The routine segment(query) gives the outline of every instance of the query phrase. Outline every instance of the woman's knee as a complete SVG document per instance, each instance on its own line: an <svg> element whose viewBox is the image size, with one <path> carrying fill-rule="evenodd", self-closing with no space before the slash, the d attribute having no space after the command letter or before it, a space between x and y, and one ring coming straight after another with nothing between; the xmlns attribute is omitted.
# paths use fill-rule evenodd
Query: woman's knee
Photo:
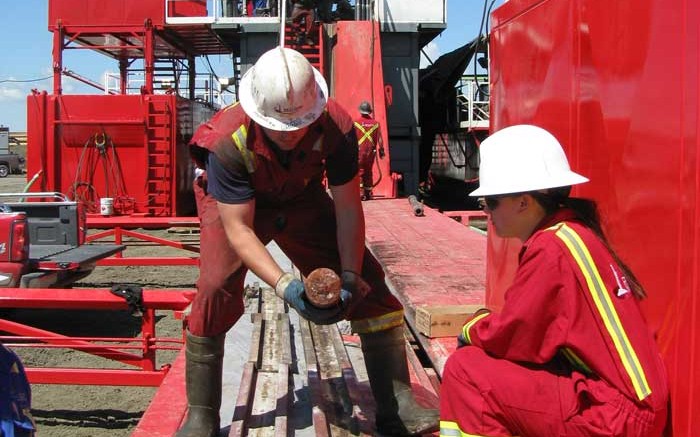
<svg viewBox="0 0 700 437"><path fill-rule="evenodd" d="M498 360L488 355L480 348L473 346L463 346L455 351L448 359L443 370L443 378L456 378L462 381L467 380L477 380L482 378L475 378L474 371L481 374L490 372L494 365Z"/></svg>

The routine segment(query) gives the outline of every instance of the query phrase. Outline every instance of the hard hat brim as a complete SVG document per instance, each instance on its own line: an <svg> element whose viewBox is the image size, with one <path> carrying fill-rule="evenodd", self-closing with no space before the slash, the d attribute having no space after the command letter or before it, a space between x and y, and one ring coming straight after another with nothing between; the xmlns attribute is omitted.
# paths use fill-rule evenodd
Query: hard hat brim
<svg viewBox="0 0 700 437"><path fill-rule="evenodd" d="M312 66L315 81L318 87L319 91L316 101L311 110L299 117L290 120L284 121L262 114L256 104L252 94L252 72L255 67L250 68L241 79L239 87L239 101L246 114L258 124L263 127L276 131L294 131L305 127L317 120L325 109L328 99L328 88L325 80L320 72Z"/></svg>
<svg viewBox="0 0 700 437"><path fill-rule="evenodd" d="M551 180L556 180L557 184L538 183L533 183L532 186L523 186L521 183L516 186L509 186L507 181L502 185L498 186L488 185L481 186L477 189L468 194L471 197L479 197L504 194L521 193L568 186L589 182L589 179L577 173L571 171L564 174L559 174Z"/></svg>

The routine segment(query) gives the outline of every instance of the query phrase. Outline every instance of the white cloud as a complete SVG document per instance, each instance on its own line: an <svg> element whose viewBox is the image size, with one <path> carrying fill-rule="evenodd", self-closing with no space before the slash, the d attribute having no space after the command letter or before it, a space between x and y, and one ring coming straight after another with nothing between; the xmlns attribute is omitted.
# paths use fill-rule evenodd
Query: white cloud
<svg viewBox="0 0 700 437"><path fill-rule="evenodd" d="M13 84L4 84L0 86L0 102L8 102L24 100L27 96L27 92L21 87L17 86Z"/></svg>
<svg viewBox="0 0 700 437"><path fill-rule="evenodd" d="M424 68L430 65L430 62L435 62L442 54L440 49L438 45L435 41L431 41L422 49L420 59L420 68ZM427 55L430 60L429 62L425 55L424 57L423 51Z"/></svg>
<svg viewBox="0 0 700 437"><path fill-rule="evenodd" d="M76 84L82 84L70 78L68 78L64 76L62 79L62 86L61 84L63 94L74 94L76 89Z"/></svg>

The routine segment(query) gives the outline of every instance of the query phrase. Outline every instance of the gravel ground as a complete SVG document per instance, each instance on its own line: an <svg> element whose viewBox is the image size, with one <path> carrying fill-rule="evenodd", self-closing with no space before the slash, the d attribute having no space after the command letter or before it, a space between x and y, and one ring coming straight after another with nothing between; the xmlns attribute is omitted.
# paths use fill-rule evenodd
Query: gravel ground
<svg viewBox="0 0 700 437"><path fill-rule="evenodd" d="M32 384L32 408L40 437L125 437L131 434L155 392L155 388L116 386L76 386ZM14 310L2 316L16 321L71 336L106 336L110 337L137 336L140 332L140 319L135 318L126 311ZM147 288L193 289L199 270L195 267L97 267L93 273L76 284L75 288L107 288L117 283L135 283ZM15 348L26 366L111 368L124 366L120 364L84 353L70 350ZM184 251L140 243L136 243L125 251L126 256L170 256L185 255ZM157 336L162 337L181 337L181 322L175 319L171 313L166 311L157 313ZM0 192L20 192L25 183L25 176L11 176L0 180ZM147 232L161 237L197 243L197 235L168 233L166 229ZM165 351L158 354L158 366L169 362L174 358L175 352Z"/></svg>

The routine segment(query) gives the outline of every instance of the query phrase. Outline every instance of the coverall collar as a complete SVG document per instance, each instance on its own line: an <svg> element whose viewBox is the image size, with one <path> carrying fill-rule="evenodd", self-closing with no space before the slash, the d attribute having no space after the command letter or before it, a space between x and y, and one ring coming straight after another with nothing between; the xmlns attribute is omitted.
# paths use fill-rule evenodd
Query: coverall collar
<svg viewBox="0 0 700 437"><path fill-rule="evenodd" d="M534 231L530 237L525 241L519 253L519 259L527 248L534 237L539 231L543 230L563 221L568 221L575 220L576 216L573 210L566 208L562 208L547 216L543 218L541 222L537 225Z"/></svg>

